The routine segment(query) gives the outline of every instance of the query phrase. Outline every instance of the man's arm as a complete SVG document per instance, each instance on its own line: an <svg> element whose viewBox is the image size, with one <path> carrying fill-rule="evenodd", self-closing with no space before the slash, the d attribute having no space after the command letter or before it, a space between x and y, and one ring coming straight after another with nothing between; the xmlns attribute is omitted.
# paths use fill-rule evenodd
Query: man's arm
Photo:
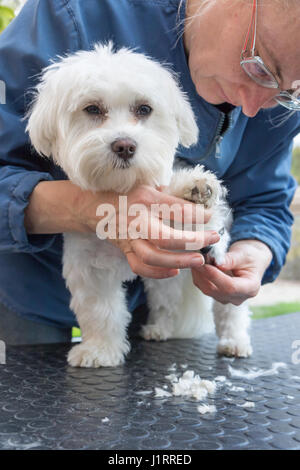
<svg viewBox="0 0 300 470"><path fill-rule="evenodd" d="M279 126L275 127L274 122L282 115L282 111L279 107L272 110L261 111L255 118L248 120L238 154L222 178L229 190L229 203L233 210L234 221L231 231L231 245L224 264L216 267L207 265L193 270L194 283L205 293L223 303L232 303L238 305L248 298L255 296L258 292L261 284L273 281L278 275L285 261L286 255L289 248L293 218L289 208L297 185L290 173L293 142L293 137L300 132L300 119L297 113L292 115Z"/></svg>
<svg viewBox="0 0 300 470"><path fill-rule="evenodd" d="M40 157L31 151L28 136L25 132L25 123L22 119L24 115L31 96L29 90L35 86L42 68L49 64L49 58L77 49L77 36L73 32L73 25L67 8L55 8L57 3L49 0L28 0L20 13L5 30L0 36L0 79L5 83L6 95L4 104L0 104L0 222L0 252L15 252L33 253L49 248L55 240L55 235L31 236L27 234L24 225L24 211L28 204L29 198L36 186L41 182L49 182L57 178L58 169L50 162Z"/></svg>
<svg viewBox="0 0 300 470"><path fill-rule="evenodd" d="M111 192L106 192L98 193L98 199L91 191L83 191L71 182L63 180L64 181L43 181L37 184L32 193L29 199L29 203L25 211L25 215L24 222L27 233L32 234L51 234L69 232L76 232L87 233L91 232L96 233L96 225L99 220L96 216L97 204L103 203L104 204L111 203L117 197Z"/></svg>

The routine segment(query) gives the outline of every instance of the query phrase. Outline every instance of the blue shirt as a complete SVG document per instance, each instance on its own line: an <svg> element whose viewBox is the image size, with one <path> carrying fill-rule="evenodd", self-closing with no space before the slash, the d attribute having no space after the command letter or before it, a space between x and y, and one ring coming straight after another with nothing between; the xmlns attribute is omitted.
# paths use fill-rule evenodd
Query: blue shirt
<svg viewBox="0 0 300 470"><path fill-rule="evenodd" d="M236 108L229 114L229 127L224 135L220 136L225 116L221 111L198 96L190 76L183 45L181 32L185 5L179 10L179 0L28 0L21 12L0 37L0 79L6 83L6 103L0 105L0 301L9 308L31 319L59 326L71 326L77 323L69 307L69 294L62 277L62 235L28 235L24 228L24 212L31 193L39 181L65 179L66 175L49 160L40 158L30 147L22 118L30 100L29 89L37 83L37 75L55 56L74 52L80 49L91 49L94 43L112 40L116 46L127 46L147 54L160 61L169 63L179 75L182 87L188 94L198 121L200 136L198 144L188 150L179 147L177 155L192 164L201 163L221 177L229 189L229 202L235 212L231 240L257 239L267 244L273 252L273 260L262 281L269 282L275 279L284 263L289 244L293 219L289 209L296 185L290 174L292 139L300 131L298 112L284 121L284 108L279 107L261 111L251 119L242 114L241 108ZM130 310L145 300L142 285L139 281L132 284L128 298Z"/></svg>

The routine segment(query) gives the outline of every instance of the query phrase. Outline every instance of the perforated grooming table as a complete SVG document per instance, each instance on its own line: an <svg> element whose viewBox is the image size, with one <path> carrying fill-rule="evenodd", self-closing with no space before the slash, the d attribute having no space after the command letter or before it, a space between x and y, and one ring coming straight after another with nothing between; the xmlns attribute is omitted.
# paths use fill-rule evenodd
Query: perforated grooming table
<svg viewBox="0 0 300 470"><path fill-rule="evenodd" d="M151 450L234 449L300 449L300 364L293 363L297 359L296 350L291 348L294 342L300 339L300 314L296 313L268 319L253 321L252 334L254 353L250 359L230 359L218 357L215 351L216 339L214 335L207 336L201 340L175 340L161 343L147 342L137 338L132 339L132 350L125 364L118 368L84 369L68 367L65 356L71 345L53 345L14 347L8 347L6 365L0 365L0 449L66 449ZM171 384L166 377L174 367L181 375L188 368L207 380L213 380L218 376L226 376L226 382L220 382L215 395L204 401L216 406L216 412L201 415L197 410L198 403L195 399L182 397L155 398L154 388ZM245 372L255 369L270 370L275 362L283 362L287 367L280 367L275 374L261 376L254 379L231 377L228 366ZM252 402L251 407L245 407L245 402Z"/></svg>

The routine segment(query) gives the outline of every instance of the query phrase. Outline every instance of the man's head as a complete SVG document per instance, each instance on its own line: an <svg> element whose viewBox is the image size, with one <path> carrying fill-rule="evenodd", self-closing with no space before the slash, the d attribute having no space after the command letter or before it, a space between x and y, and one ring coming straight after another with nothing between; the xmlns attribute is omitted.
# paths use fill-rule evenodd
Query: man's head
<svg viewBox="0 0 300 470"><path fill-rule="evenodd" d="M292 89L295 82L300 81L300 3L294 0L262 0L257 2L257 21L255 54L260 56L278 82L280 89L264 88L252 80L240 66L241 55L251 20L253 8L253 0L188 0L187 7L184 38L186 50L189 57L189 65L193 81L200 96L214 104L229 102L237 106L242 106L244 114L250 117L255 116L260 109L277 105L274 98L279 91Z"/></svg>

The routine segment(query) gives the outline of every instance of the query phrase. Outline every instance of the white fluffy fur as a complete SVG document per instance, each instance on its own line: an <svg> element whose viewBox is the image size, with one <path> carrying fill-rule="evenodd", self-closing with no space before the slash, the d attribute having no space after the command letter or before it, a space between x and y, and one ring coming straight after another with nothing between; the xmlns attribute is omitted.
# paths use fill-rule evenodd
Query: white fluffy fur
<svg viewBox="0 0 300 470"><path fill-rule="evenodd" d="M97 45L93 51L82 51L60 59L45 69L30 111L27 129L34 147L41 154L54 159L63 169L71 180L83 189L100 190L113 190L126 194L135 184L168 185L169 193L214 207L214 214L207 228L218 230L225 225L227 229L220 242L214 246L212 255L220 262L224 256L229 242L228 226L230 219L224 197L225 191L215 176L200 166L173 172L174 153L179 143L187 148L197 142L198 130L190 104L169 70L141 54L125 49L114 52L111 45ZM64 238L63 274L72 297L70 305L79 322L83 341L71 349L68 360L71 365L85 367L116 366L122 363L130 348L127 338L127 327L131 317L126 305L122 281L135 278L122 251L108 241L99 239L93 234L67 233ZM145 339L164 340L170 338L195 338L213 330L213 310L217 333L220 338L219 352L231 355L246 356L252 352L247 329L249 322L247 306L237 307L217 304L212 308L213 301L193 285L191 271L182 270L176 278L160 280L144 279L150 311L149 321L141 333ZM116 138L133 138L137 144L137 150L128 167L121 167L110 147ZM83 110L89 105L98 103L108 111L103 121L92 118ZM153 110L150 116L144 119L136 119L132 110L138 103L147 103Z"/></svg>

